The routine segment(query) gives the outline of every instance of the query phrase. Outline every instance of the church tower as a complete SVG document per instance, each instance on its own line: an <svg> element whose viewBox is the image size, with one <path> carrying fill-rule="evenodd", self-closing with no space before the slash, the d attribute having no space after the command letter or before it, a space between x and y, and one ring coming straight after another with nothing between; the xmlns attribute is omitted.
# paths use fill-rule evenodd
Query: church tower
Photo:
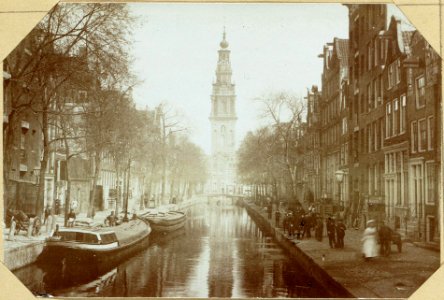
<svg viewBox="0 0 444 300"><path fill-rule="evenodd" d="M209 119L211 123L211 153L210 180L210 193L222 194L235 193L236 174L235 149L235 132L237 119L235 105L236 104L235 85L231 82L232 70L231 71L229 43L226 40L226 34L224 29L223 39L220 43L220 48L218 51L218 61L216 71L216 80L213 84L213 88L211 98L211 111Z"/></svg>

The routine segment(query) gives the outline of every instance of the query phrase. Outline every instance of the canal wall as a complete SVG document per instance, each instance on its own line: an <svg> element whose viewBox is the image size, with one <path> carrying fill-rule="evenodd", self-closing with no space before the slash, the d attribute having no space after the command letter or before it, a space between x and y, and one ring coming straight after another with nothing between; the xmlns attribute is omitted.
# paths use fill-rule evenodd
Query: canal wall
<svg viewBox="0 0 444 300"><path fill-rule="evenodd" d="M13 271L26 266L35 262L36 262L43 250L46 244L44 239L21 240L22 236L18 236L16 241L8 241L3 245L7 247L5 247L3 252L4 256L4 263L9 270ZM182 211L185 211L189 208L195 205L207 202L207 198L203 196L199 196L172 206L171 209ZM96 221L100 219L100 223L104 222L101 220L106 217L107 213L103 213L96 216Z"/></svg>
<svg viewBox="0 0 444 300"><path fill-rule="evenodd" d="M17 247L13 247L4 249L4 263L7 268L12 271L33 263L34 263L42 252L45 245L45 241L41 240L39 241L35 241L31 243L24 244Z"/></svg>
<svg viewBox="0 0 444 300"><path fill-rule="evenodd" d="M355 298L355 296L343 286L329 275L329 274L308 255L301 250L294 242L285 236L282 230L276 228L261 214L257 210L253 208L246 202L242 200L241 205L245 207L247 211L254 221L257 222L260 227L273 236L278 244L292 256L297 260L299 265L303 268L307 275L313 277L324 289L330 293L329 297L350 297Z"/></svg>

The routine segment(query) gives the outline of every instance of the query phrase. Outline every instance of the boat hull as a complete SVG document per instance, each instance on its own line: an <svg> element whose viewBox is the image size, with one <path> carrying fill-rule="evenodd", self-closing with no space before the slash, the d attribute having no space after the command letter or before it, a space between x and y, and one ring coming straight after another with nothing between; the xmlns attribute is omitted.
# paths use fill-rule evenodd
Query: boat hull
<svg viewBox="0 0 444 300"><path fill-rule="evenodd" d="M143 218L149 222L153 232L159 233L172 232L184 227L186 220L186 214L181 212L171 212L173 215L165 217L153 216L146 216Z"/></svg>
<svg viewBox="0 0 444 300"><path fill-rule="evenodd" d="M115 243L108 245L94 245L96 246L81 244L69 243L57 241L47 241L45 248L39 259L42 262L56 264L83 264L95 265L100 268L113 266L145 248L149 245L149 236L151 232L151 229L147 223L146 226L143 230L133 233L137 236L127 238L128 242L124 244L120 243L119 244Z"/></svg>

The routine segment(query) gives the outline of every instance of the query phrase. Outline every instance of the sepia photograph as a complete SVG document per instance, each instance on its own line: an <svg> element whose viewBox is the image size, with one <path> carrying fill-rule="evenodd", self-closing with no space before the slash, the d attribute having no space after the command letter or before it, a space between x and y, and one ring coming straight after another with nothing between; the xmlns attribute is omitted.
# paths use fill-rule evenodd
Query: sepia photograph
<svg viewBox="0 0 444 300"><path fill-rule="evenodd" d="M297 298L409 298L439 269L442 222L442 85L440 52L395 4L293 3L60 3L52 7L3 59L3 209L1 218L3 265L36 297Z"/></svg>

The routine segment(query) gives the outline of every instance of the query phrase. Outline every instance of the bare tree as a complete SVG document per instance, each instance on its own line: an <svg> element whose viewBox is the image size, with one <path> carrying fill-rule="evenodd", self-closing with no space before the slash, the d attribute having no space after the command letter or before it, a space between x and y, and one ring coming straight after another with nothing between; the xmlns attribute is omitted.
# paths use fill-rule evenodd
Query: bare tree
<svg viewBox="0 0 444 300"><path fill-rule="evenodd" d="M128 41L127 37L133 20L125 6L120 4L61 4L54 7L44 19L5 61L13 84L9 115L10 127L6 131L6 140L5 153L11 153L9 148L12 144L14 124L22 112L30 110L39 115L43 137L41 163L39 176L41 181L38 190L36 213L40 215L43 209L44 187L44 178L51 150L50 146L51 142L48 133L51 121L51 114L58 114L56 102L57 96L63 86L73 78L86 70L93 75L94 80L89 83L89 90L102 88L106 83L119 81L124 86L128 75L126 48ZM10 157L5 159L5 169L9 171ZM4 181L8 180L6 172ZM90 75L84 79L91 79Z"/></svg>
<svg viewBox="0 0 444 300"><path fill-rule="evenodd" d="M281 92L281 93L272 94L265 97L259 98L256 100L262 103L263 110L261 116L269 121L269 125L273 128L282 146L282 157L288 173L291 185L293 196L296 197L296 163L297 156L295 152L295 144L300 127L302 123L303 114L305 111L304 103L301 98L295 96L288 93Z"/></svg>

